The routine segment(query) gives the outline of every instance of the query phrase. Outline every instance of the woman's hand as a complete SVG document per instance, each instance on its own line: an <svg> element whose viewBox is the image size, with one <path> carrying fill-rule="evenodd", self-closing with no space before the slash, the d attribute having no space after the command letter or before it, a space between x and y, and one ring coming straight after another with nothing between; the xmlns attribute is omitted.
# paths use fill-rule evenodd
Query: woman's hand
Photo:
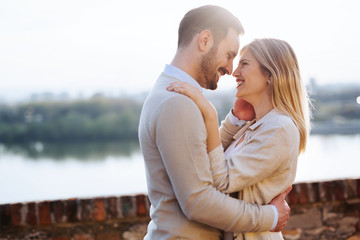
<svg viewBox="0 0 360 240"><path fill-rule="evenodd" d="M178 82L173 82L168 85L167 90L172 91L183 94L189 97L195 101L196 102L203 96L199 89L196 87L190 84L185 82L177 81Z"/></svg>
<svg viewBox="0 0 360 240"><path fill-rule="evenodd" d="M174 82L169 84L167 88L167 90L176 92L187 96L193 100L198 106L204 117L205 118L216 118L217 120L217 113L215 108L206 97L204 97L200 90L196 87L188 83L179 81L178 82Z"/></svg>
<svg viewBox="0 0 360 240"><path fill-rule="evenodd" d="M233 115L239 119L249 121L254 119L255 117L255 111L252 105L243 99L237 98L234 102L233 108L232 111Z"/></svg>

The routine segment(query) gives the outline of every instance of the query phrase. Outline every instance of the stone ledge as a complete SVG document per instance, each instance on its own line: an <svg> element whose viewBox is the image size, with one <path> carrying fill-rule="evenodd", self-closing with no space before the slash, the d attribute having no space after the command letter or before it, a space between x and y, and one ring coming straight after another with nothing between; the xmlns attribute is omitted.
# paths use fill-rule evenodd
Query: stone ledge
<svg viewBox="0 0 360 240"><path fill-rule="evenodd" d="M115 196L84 199L72 199L48 201L17 203L0 205L0 240L15 239L47 239L51 240L100 239L142 239L146 231L146 227L149 220L149 202L147 196L143 194L129 196ZM287 198L291 211L290 221L283 232L284 240L315 240L319 239L336 240L360 240L360 179L346 179L330 181L293 184L293 189Z"/></svg>
<svg viewBox="0 0 360 240"><path fill-rule="evenodd" d="M120 219L138 217L148 217L149 208L150 204L146 195L141 194L132 196L104 197L89 199L74 199L50 201L30 202L0 205L0 227L13 226L47 226L52 224L103 221L111 219Z"/></svg>

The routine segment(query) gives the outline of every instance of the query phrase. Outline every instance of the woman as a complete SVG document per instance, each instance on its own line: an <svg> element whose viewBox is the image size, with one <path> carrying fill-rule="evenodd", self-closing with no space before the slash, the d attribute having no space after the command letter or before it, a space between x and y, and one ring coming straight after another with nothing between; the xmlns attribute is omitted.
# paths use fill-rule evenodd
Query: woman
<svg viewBox="0 0 360 240"><path fill-rule="evenodd" d="M236 97L244 100L252 105L255 114L253 120L247 122L238 120L234 115L239 115L235 110L230 112L222 124L219 134L216 110L206 98L197 89L186 83L178 82L169 86L168 90L184 94L192 98L199 107L203 115L208 134L207 145L214 179L214 183L219 190L229 193L238 192L238 198L251 203L262 204L268 204L273 198L286 190L293 182L295 178L298 155L305 150L309 127L309 101L301 79L296 55L291 47L287 42L276 39L257 39L244 47L240 52L241 58L238 66L233 75L236 79L237 84ZM280 232L262 232L260 233L234 233L235 239L283 239ZM226 161L214 162L221 154ZM232 239L232 234L226 233L224 239ZM243 100L235 100L236 104Z"/></svg>

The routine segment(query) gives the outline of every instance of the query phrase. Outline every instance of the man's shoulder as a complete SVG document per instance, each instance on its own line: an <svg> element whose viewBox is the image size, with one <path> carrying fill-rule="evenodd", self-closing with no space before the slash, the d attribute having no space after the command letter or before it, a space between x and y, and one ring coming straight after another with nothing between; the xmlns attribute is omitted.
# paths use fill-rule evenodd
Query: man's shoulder
<svg viewBox="0 0 360 240"><path fill-rule="evenodd" d="M196 113L201 115L200 109L198 107L194 101L190 98L182 94L174 93L176 92L171 92L170 94L169 92L169 97L163 102L161 107L167 111L168 112L176 113L181 114L192 114Z"/></svg>
<svg viewBox="0 0 360 240"><path fill-rule="evenodd" d="M178 113L184 114L189 113L197 113L201 115L201 113L198 107L194 101L190 98L182 94L170 91L166 89L168 85L172 82L179 81L175 78L162 73L158 78L153 87L149 93L145 101L143 106L151 115L165 113L163 114Z"/></svg>

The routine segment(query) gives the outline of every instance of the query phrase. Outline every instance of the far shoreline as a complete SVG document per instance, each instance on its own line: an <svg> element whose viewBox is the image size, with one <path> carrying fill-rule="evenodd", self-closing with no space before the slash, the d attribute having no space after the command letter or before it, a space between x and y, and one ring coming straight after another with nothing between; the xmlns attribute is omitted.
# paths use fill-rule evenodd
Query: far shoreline
<svg viewBox="0 0 360 240"><path fill-rule="evenodd" d="M347 121L336 122L330 121L320 121L312 122L311 136L312 135L328 135L332 134L347 135L360 134L360 120L351 120Z"/></svg>

